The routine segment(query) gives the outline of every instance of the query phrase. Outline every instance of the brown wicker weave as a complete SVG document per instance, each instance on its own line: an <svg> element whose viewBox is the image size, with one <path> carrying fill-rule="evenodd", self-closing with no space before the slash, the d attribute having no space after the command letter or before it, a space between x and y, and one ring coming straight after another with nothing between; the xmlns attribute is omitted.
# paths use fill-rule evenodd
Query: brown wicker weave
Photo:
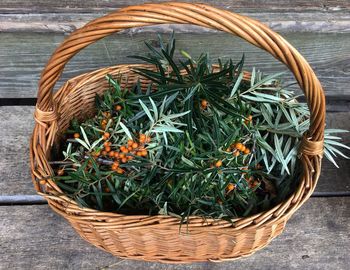
<svg viewBox="0 0 350 270"><path fill-rule="evenodd" d="M250 18L202 4L194 4L173 2L128 7L95 20L74 32L56 49L42 73L39 85L38 99L35 114L36 123L30 144L31 164L33 180L37 192L45 197L53 210L67 219L80 235L90 243L117 256L143 260L179 263L210 260L217 261L229 260L249 255L267 245L271 240L282 232L288 219L312 194L320 174L323 145L325 114L325 99L321 85L308 63L287 41L264 25ZM70 79L53 95L53 87L60 76L66 63L78 52L90 44L110 34L129 28L168 23L193 24L231 33L268 52L287 66L292 72L305 94L311 114L311 123L308 134L304 136L299 152L303 171L300 183L295 191L288 199L269 210L246 218L237 218L233 224L222 220L204 220L196 216L190 217L189 227L183 226L179 234L179 219L167 216L132 216L103 212L86 208L80 208L77 203L62 195L60 190L50 178L54 173L48 162L60 132L67 128L72 117L86 117L94 112L94 95L108 89L104 74L128 74L130 84L138 77L130 70L135 65L120 65L102 69ZM43 178L48 180L43 184Z"/></svg>

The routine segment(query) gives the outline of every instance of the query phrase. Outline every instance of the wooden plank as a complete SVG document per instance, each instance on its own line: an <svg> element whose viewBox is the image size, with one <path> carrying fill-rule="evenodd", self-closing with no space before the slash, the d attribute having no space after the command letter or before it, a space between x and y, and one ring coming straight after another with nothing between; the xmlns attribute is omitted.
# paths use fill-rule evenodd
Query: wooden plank
<svg viewBox="0 0 350 270"><path fill-rule="evenodd" d="M1 139L0 146L2 153L0 160L0 195L17 195L21 194L30 195L35 194L30 177L28 144L34 121L32 117L34 108L30 106L5 106L0 108L0 114L5 121L0 121L0 137ZM340 169L336 169L330 162L324 161L323 171L318 185L316 191L319 192L350 192L350 161L339 157L338 162ZM328 113L327 127L332 128L341 128L350 130L350 112L345 112L341 113ZM344 143L350 146L350 136L344 136Z"/></svg>
<svg viewBox="0 0 350 270"><path fill-rule="evenodd" d="M323 11L321 12L276 12L272 10L267 10L256 13L244 12L239 12L240 14L245 15L260 21L276 31L291 32L327 32L350 33L350 15L348 11L332 13ZM82 26L86 23L105 14L98 11L91 13L71 13L71 9L69 13L33 13L5 14L0 17L0 32L46 32L69 33ZM205 32L209 30L204 28L194 27L187 25L176 26L177 32ZM150 28L142 28L138 31L148 32ZM163 27L159 27L156 31L160 31Z"/></svg>
<svg viewBox="0 0 350 270"><path fill-rule="evenodd" d="M65 35L57 34L23 33L0 33L0 72L1 76L0 85L0 98L32 98L36 96L38 78L43 68L50 55L63 39ZM349 95L348 80L350 73L349 65L350 61L350 34L320 34L310 33L306 35L302 33L289 33L284 35L305 57L311 64L324 87L327 96L334 96ZM183 48L195 56L202 52L208 51L214 61L218 57L230 57L237 60L245 53L246 57L246 69L251 69L253 65L269 73L286 69L267 53L260 50L235 37L224 34L205 33L199 34L178 33L177 38L178 48ZM137 31L127 34L119 34L109 37L90 46L78 54L67 66L61 82L76 75L102 67L122 63L133 63L134 59L126 58L131 54L144 54L145 48L142 41L156 38L156 34L137 33Z"/></svg>
<svg viewBox="0 0 350 270"><path fill-rule="evenodd" d="M172 270L179 269L194 269L199 270L212 269L221 270L234 269L238 270L243 269L277 270L282 269L348 269L350 262L349 256L350 250L350 225L348 221L350 217L350 197L345 198L311 198L291 219L288 223L285 231L266 248L249 257L236 261L220 263L199 263L184 265L171 265L118 259L88 244L81 239L77 235L64 219L55 214L45 206L0 206L0 245L1 269L123 269L127 270L146 269Z"/></svg>
<svg viewBox="0 0 350 270"><path fill-rule="evenodd" d="M129 5L135 5L147 2L143 0L111 0L105 1L87 0L83 1L75 0L64 0L60 1L50 0L33 0L29 1L23 0L2 0L0 3L0 13L21 13L28 12L35 13L54 12L61 13L69 11L70 12L85 12L110 11ZM242 12L261 12L265 10L272 10L278 12L294 11L298 12L303 11L312 11L333 12L346 11L350 9L350 3L346 0L261 0L237 0L233 1L229 0L216 0L212 1L200 1L203 3L209 3L212 5L230 10ZM152 3L163 2L165 0L153 0ZM196 0L188 0L185 2L199 2ZM173 0L173 2L182 2L178 0Z"/></svg>

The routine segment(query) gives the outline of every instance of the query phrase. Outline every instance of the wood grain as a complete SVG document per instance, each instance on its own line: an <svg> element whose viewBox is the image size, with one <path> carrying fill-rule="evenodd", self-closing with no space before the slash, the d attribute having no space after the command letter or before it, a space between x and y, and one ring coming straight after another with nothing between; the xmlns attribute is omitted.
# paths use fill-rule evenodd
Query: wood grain
<svg viewBox="0 0 350 270"><path fill-rule="evenodd" d="M2 0L0 3L0 13L12 13L29 12L33 13L56 12L67 12L68 9L71 12L82 12L111 11L131 4L135 5L144 3L149 1L139 0L106 0L102 1L90 0L63 0L59 1L51 0L33 0L29 1L23 0ZM206 2L221 8L242 12L242 11L251 12L261 12L265 10L280 12L281 11L314 11L333 12L346 11L350 9L350 3L346 0L311 0L307 1L303 0L237 0L233 1L229 0L215 0L211 1L201 1L202 3ZM163 2L167 0L153 0L154 3ZM198 2L198 0L188 0L185 2ZM173 2L181 2L177 0L173 0Z"/></svg>
<svg viewBox="0 0 350 270"><path fill-rule="evenodd" d="M29 171L29 153L28 148L29 137L32 131L34 121L32 116L34 108L30 106L5 106L0 108L0 114L4 120L0 122L0 138L2 138L0 145L0 149L2 149L2 154L0 160L0 195L17 195L21 194L30 195L35 194L32 184ZM339 157L338 162L340 169L335 168L329 161L324 161L323 169L316 192L339 192L350 191L350 161ZM341 113L329 113L327 119L327 128L340 128L350 130L350 112L345 112ZM350 136L343 135L344 143L350 146Z"/></svg>
<svg viewBox="0 0 350 270"><path fill-rule="evenodd" d="M295 12L285 11L277 12L272 9L255 13L245 12L239 12L240 14L248 16L260 21L267 25L275 31L294 32L298 31L303 32L320 32L325 33L327 32L350 33L350 16L349 11L330 12L326 11L308 12ZM99 11L88 13L72 13L73 9L69 9L67 13L32 13L8 14L3 14L0 18L0 32L46 32L69 33L82 26L93 19L103 16L107 13ZM210 31L204 28L194 27L184 25L176 26L177 32L198 32L200 33ZM149 28L142 28L137 31L144 32L149 32ZM162 27L158 27L156 31L162 31ZM237 9L232 11L238 12Z"/></svg>
<svg viewBox="0 0 350 270"><path fill-rule="evenodd" d="M205 270L250 269L270 270L289 269L333 269L337 270L348 269L350 262L349 256L350 250L349 242L350 238L350 197L345 198L312 198L291 218L283 234L273 241L269 246L250 257L236 261L220 263L200 263L185 265L171 265L118 259L90 245L79 238L67 222L55 214L46 206L0 206L0 247L1 269L123 269L127 270L146 269L168 270L187 269Z"/></svg>
<svg viewBox="0 0 350 270"><path fill-rule="evenodd" d="M50 55L63 39L65 35L57 34L23 33L0 33L0 98L31 98L36 96L38 79L43 68ZM324 87L327 96L349 95L350 91L348 87L350 72L350 34L287 33L282 35L288 40L305 56L315 70ZM151 40L155 44L156 34L137 33L138 31L114 35L92 45L78 54L66 67L61 83L68 78L99 68L116 64L136 62L126 56L133 54L144 54L145 48L143 40ZM235 37L220 33L215 34L209 33L196 34L180 33L177 36L177 49L181 48L196 56L201 52L208 51L213 61L219 57L230 57L237 60L245 53L246 59L246 67L249 71L253 65L267 73L282 71L286 69L268 54Z"/></svg>

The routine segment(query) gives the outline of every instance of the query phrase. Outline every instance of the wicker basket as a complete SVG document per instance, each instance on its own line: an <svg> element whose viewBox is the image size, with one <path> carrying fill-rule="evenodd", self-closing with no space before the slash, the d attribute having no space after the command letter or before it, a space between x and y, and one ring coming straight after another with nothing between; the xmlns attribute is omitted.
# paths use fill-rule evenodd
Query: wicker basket
<svg viewBox="0 0 350 270"><path fill-rule="evenodd" d="M220 261L233 259L249 255L267 245L271 240L282 232L288 219L312 194L320 174L323 145L325 114L325 99L321 85L308 63L287 41L264 25L250 18L202 4L194 4L173 2L128 7L95 20L74 32L57 48L44 69L40 80L38 98L35 114L36 123L30 144L31 166L34 185L38 193L44 196L53 210L68 220L81 236L93 245L120 257L153 261L180 263L211 260ZM179 233L179 222L177 218L162 215L154 216L131 216L79 207L76 202L63 195L60 189L50 178L54 173L48 162L61 131L66 130L72 117L86 117L94 112L94 98L96 93L100 93L109 88L105 79L105 74L128 74L128 83L138 80L131 70L135 65L121 65L105 68L70 79L53 95L53 87L60 76L66 63L78 52L92 43L108 35L128 28L171 23L192 24L222 31L239 36L254 45L268 52L287 66L292 72L305 94L311 114L311 123L308 133L303 138L299 152L303 170L299 185L290 197L270 210L245 218L237 218L233 224L222 220L204 220L199 217L190 217L189 226L182 226L183 231ZM42 178L49 179L43 184ZM147 68L147 65L136 65Z"/></svg>

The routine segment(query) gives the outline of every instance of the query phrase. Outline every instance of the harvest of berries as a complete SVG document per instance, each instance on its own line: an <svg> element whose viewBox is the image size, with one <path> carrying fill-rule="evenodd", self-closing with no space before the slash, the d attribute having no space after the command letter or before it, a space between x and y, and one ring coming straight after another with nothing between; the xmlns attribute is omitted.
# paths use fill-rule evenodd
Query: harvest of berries
<svg viewBox="0 0 350 270"><path fill-rule="evenodd" d="M298 182L301 167L298 160L298 150L300 139L309 126L309 112L306 104L297 101L297 96L282 83L282 73L266 76L254 69L251 73L243 71L244 56L238 63L218 60L213 66L208 54L204 53L194 60L187 52L180 50L179 59L175 59L175 40L173 34L166 43L159 36L159 49L146 42L149 52L146 56L132 56L153 65L153 69L135 68L134 72L149 80L147 88L139 82L125 90L121 85L121 77L106 76L110 86L102 96L96 96L96 116L81 122L73 120L65 135L61 160L56 162L57 170L54 180L64 193L74 199L81 206L106 211L131 214L159 214L175 216L183 220L190 215L227 219L249 215L268 209L288 196L294 189ZM327 129L325 137L325 156L334 163L333 155L344 155L338 148L347 148L334 133L346 131Z"/></svg>

